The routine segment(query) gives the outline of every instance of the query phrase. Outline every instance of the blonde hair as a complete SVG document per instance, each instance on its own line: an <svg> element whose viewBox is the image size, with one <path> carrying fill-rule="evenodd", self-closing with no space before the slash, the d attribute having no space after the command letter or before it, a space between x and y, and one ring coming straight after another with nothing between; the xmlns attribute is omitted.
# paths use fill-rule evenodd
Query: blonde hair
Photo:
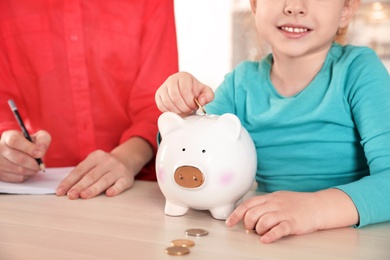
<svg viewBox="0 0 390 260"><path fill-rule="evenodd" d="M346 44L347 40L348 28L348 26L342 28L341 27L339 28L338 29L334 38L334 41L342 45ZM345 3L343 4L347 5L348 4L350 0L345 0Z"/></svg>
<svg viewBox="0 0 390 260"><path fill-rule="evenodd" d="M334 41L342 45L346 44L347 40L348 29L348 25L347 27L339 28L338 29L336 34L334 38Z"/></svg>
<svg viewBox="0 0 390 260"><path fill-rule="evenodd" d="M240 32L240 37L245 43L247 50L248 60L259 60L267 54L267 44L264 39L261 38L257 32L254 19L252 12L248 11L245 11L240 13L236 22L239 24Z"/></svg>

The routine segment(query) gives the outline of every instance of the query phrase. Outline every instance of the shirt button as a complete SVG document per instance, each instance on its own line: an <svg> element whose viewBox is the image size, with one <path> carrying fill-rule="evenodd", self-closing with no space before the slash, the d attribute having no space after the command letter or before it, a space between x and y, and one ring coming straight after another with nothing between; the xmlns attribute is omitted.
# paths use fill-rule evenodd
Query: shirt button
<svg viewBox="0 0 390 260"><path fill-rule="evenodd" d="M69 38L73 41L77 41L78 40L78 36L77 35L73 35Z"/></svg>

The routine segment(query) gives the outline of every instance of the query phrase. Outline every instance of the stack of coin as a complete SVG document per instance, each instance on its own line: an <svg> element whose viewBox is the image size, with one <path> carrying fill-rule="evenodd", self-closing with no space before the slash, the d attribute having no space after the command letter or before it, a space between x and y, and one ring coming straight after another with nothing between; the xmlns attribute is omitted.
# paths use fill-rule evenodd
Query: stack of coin
<svg viewBox="0 0 390 260"><path fill-rule="evenodd" d="M194 246L195 242L189 239L176 239L171 241L171 246L166 248L165 252L170 255L176 255L176 256L189 254L190 253L190 249L189 248ZM196 228L193 228L185 230L185 234L189 236L194 236L198 237L207 235L208 231L204 229Z"/></svg>

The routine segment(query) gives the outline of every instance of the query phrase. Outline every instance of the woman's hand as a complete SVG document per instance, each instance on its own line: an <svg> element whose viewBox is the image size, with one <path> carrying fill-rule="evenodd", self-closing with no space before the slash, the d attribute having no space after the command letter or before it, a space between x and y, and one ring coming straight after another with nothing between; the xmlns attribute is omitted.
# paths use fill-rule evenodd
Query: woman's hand
<svg viewBox="0 0 390 260"><path fill-rule="evenodd" d="M80 197L86 199L94 197L105 191L107 196L114 196L131 187L134 181L134 174L129 171L116 157L109 153L98 150L93 152L72 171L59 185L57 189L57 195L61 196L66 194L71 199L76 199Z"/></svg>
<svg viewBox="0 0 390 260"><path fill-rule="evenodd" d="M134 137L117 147L110 153L99 150L93 152L72 171L58 186L56 194L59 196L67 195L69 199L75 199L79 198L88 199L96 196L103 192L108 196L114 196L119 194L128 189L133 185L135 177L142 168L145 165L153 158L153 151L148 142L138 137Z"/></svg>
<svg viewBox="0 0 390 260"><path fill-rule="evenodd" d="M0 181L21 183L37 173L40 169L36 159L44 157L51 142L51 137L48 132L41 130L31 135L33 142L31 142L25 138L23 134L19 131L13 130L9 130L2 133L0 140Z"/></svg>

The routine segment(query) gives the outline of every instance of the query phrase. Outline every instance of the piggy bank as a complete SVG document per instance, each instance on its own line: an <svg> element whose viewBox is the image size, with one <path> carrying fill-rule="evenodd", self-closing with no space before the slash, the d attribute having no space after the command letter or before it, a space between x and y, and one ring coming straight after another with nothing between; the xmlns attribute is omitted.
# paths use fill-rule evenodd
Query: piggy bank
<svg viewBox="0 0 390 260"><path fill-rule="evenodd" d="M190 208L198 210L209 210L214 218L224 220L229 216L251 187L254 181L257 165L257 157L254 144L246 129L242 127L240 120L234 114L225 114L220 116L212 115L193 115L183 118L173 112L166 112L161 115L158 120L159 131L162 139L156 157L156 172L158 184L166 200L165 207L165 214L172 216L184 215Z"/></svg>

